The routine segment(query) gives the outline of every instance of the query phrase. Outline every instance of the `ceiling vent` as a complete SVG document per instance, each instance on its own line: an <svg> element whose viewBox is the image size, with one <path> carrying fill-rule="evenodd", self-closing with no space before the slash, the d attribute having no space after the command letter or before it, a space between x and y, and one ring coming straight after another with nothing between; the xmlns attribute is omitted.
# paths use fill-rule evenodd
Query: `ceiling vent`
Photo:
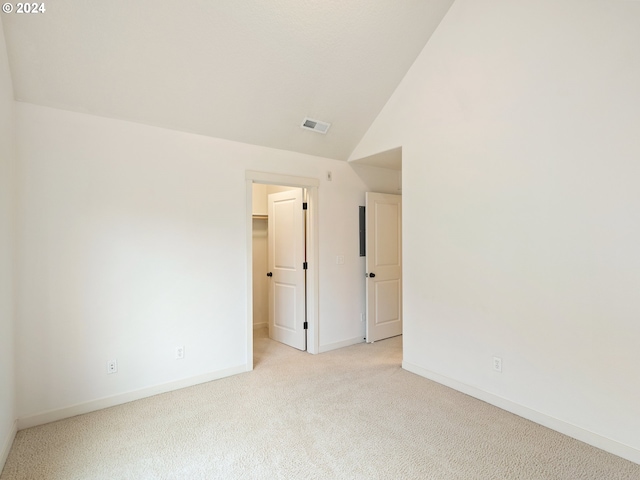
<svg viewBox="0 0 640 480"><path fill-rule="evenodd" d="M307 117L302 121L301 128L313 131L317 133L326 134L331 124L326 122L321 121L312 119Z"/></svg>

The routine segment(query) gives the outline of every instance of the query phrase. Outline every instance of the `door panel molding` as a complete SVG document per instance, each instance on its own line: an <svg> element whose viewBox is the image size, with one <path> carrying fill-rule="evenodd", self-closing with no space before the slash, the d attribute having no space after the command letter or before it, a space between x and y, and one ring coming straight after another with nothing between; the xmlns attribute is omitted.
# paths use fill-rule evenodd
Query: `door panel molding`
<svg viewBox="0 0 640 480"><path fill-rule="evenodd" d="M269 281L269 337L275 340L300 350L306 350L305 311L305 212L303 208L303 191L300 187L290 190L268 195L268 271L273 274Z"/></svg>
<svg viewBox="0 0 640 480"><path fill-rule="evenodd" d="M318 189L320 182L318 178L302 177L255 171L245 171L246 239L246 256L247 260L246 271L247 282L246 286L247 298L246 296L247 314L245 321L246 327L246 363L251 370L253 366L253 290L252 209L253 183L280 185L305 188L307 192L306 200L308 204L307 221L307 233L306 237L308 266L307 273L307 320L308 324L307 335L307 351L312 354L320 353L318 329L319 309L319 252Z"/></svg>
<svg viewBox="0 0 640 480"><path fill-rule="evenodd" d="M367 192L365 195L366 239L366 339L368 343L402 334L402 210L401 195L396 195Z"/></svg>

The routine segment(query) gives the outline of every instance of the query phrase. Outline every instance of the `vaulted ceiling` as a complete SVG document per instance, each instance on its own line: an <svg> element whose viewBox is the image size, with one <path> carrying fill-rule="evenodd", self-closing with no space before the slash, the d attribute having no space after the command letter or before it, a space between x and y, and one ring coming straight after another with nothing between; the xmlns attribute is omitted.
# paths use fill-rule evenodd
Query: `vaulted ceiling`
<svg viewBox="0 0 640 480"><path fill-rule="evenodd" d="M417 57L454 0L191 0L186 2L162 0L45 0L46 12L35 14L1 14L4 28L16 100L148 124L253 144L346 160ZM326 136L302 129L299 125L306 116L333 124Z"/></svg>

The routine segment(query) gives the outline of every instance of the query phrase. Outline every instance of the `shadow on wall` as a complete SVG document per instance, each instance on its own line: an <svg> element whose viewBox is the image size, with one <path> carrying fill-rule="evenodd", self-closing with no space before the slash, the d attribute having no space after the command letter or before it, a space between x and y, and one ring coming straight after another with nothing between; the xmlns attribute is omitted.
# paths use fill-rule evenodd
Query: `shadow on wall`
<svg viewBox="0 0 640 480"><path fill-rule="evenodd" d="M369 191L384 193L401 194L402 190L402 147L397 147L392 149L359 159L349 161L349 164L357 175L361 178ZM381 170L386 171L384 176L387 177L393 175L397 176L396 190L391 191L388 186L382 185L380 181L380 174Z"/></svg>

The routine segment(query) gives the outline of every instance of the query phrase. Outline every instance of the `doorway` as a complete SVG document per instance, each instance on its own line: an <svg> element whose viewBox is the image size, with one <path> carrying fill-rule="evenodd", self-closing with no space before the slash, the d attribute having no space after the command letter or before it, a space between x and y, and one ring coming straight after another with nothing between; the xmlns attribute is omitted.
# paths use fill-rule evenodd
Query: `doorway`
<svg viewBox="0 0 640 480"><path fill-rule="evenodd" d="M269 338L299 350L306 351L306 238L306 213L305 190L298 187L258 184L253 184L253 308L254 330L264 330L266 324Z"/></svg>
<svg viewBox="0 0 640 480"><path fill-rule="evenodd" d="M247 364L253 367L253 341L254 327L261 330L267 326L273 305L273 286L278 284L280 307L286 309L288 305L306 305L306 333L304 337L306 350L313 354L318 353L318 267L317 239L318 235L317 202L317 189L319 182L315 179L257 172L246 172L247 196ZM286 278L277 278L277 267L269 258L267 254L270 230L279 222L269 218L269 202L263 200L272 195L272 200L276 199L276 218L282 218L280 231L287 228L298 228L288 224L287 217L293 208L286 192L304 192L305 196L307 225L301 225L303 238L306 245L306 257L288 255L291 248L285 245L282 250L286 255L280 257L279 264L288 275L293 269L283 264L295 262L301 270L305 261L306 288L296 293L301 294L296 301L291 302L295 289L290 286ZM272 339L279 331L280 337L274 339L288 343L286 337L292 330L287 322L296 315L286 311L285 319L272 332ZM265 307L264 299L269 297L269 291L272 297L269 307ZM273 274L267 278L267 273Z"/></svg>

